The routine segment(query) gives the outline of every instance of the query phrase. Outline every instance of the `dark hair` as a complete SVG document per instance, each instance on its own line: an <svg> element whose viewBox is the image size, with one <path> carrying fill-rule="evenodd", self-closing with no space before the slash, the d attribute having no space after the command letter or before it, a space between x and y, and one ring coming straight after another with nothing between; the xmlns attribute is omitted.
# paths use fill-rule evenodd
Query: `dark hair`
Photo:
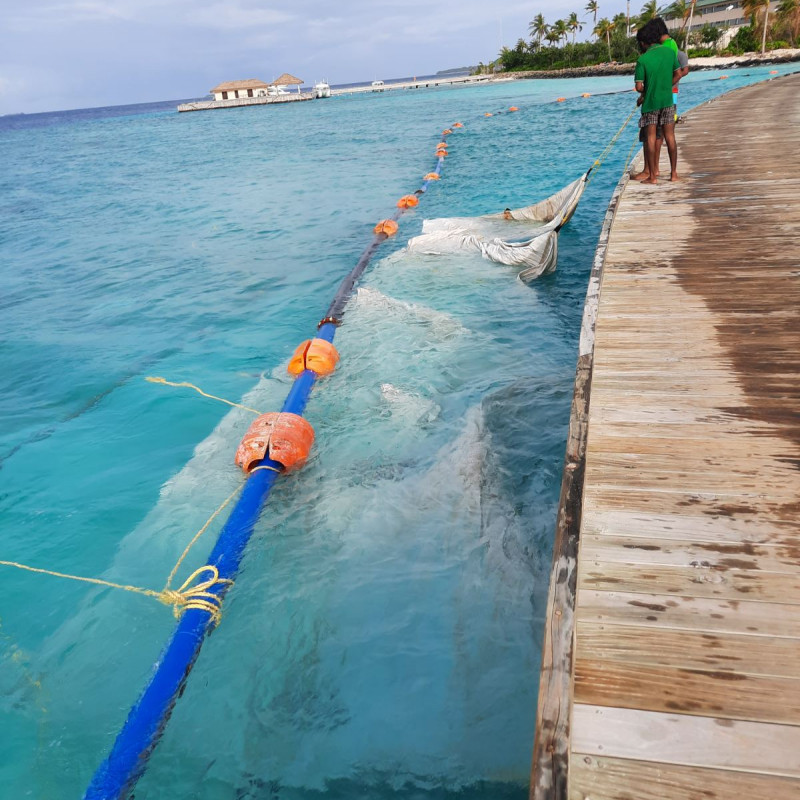
<svg viewBox="0 0 800 800"><path fill-rule="evenodd" d="M661 17L655 17L649 22L657 32L660 38L664 36L669 36L669 32L665 22Z"/></svg>
<svg viewBox="0 0 800 800"><path fill-rule="evenodd" d="M660 43L661 38L663 34L660 31L660 27L654 23L659 22L664 25L663 20L656 18L646 23L642 28L638 30L636 36L638 44L645 49L651 45Z"/></svg>

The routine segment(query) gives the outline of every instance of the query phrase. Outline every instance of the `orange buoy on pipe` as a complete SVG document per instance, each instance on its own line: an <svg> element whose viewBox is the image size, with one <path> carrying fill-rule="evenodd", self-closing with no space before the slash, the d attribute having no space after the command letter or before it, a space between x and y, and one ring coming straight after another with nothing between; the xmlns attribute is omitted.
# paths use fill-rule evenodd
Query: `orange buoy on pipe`
<svg viewBox="0 0 800 800"><path fill-rule="evenodd" d="M592 95L589 93L582 93L581 97L586 98L590 97Z"/></svg>
<svg viewBox="0 0 800 800"><path fill-rule="evenodd" d="M432 173L429 173L424 176L424 180L429 181L437 181L441 179L440 175L434 172L430 172Z"/></svg>
<svg viewBox="0 0 800 800"><path fill-rule="evenodd" d="M235 463L247 473L257 464L267 457L281 464L286 471L300 467L307 459L314 441L314 431L310 423L301 416L286 412L271 412L259 416L252 423L238 447L235 456Z"/></svg>
<svg viewBox="0 0 800 800"><path fill-rule="evenodd" d="M566 98L564 97L560 97L558 98L557 98L556 102L561 103L566 101Z"/></svg>
<svg viewBox="0 0 800 800"><path fill-rule="evenodd" d="M450 128L446 129L442 132L442 136L445 136L450 134L453 132Z"/></svg>
<svg viewBox="0 0 800 800"><path fill-rule="evenodd" d="M419 200L416 195L406 195L399 199L396 204L398 208L406 209L412 207L418 206Z"/></svg>
<svg viewBox="0 0 800 800"><path fill-rule="evenodd" d="M396 221L389 219L385 219L378 223L373 230L375 234L383 234L389 237L397 233L398 229L398 225Z"/></svg>
<svg viewBox="0 0 800 800"><path fill-rule="evenodd" d="M453 128L460 128L464 127L462 123L458 122L453 125Z"/></svg>
<svg viewBox="0 0 800 800"><path fill-rule="evenodd" d="M514 106L510 106L508 110L511 112L515 112L519 110L518 107Z"/></svg>
<svg viewBox="0 0 800 800"><path fill-rule="evenodd" d="M436 155L437 158L443 158L448 156L448 151L446 150L437 150Z"/></svg>
<svg viewBox="0 0 800 800"><path fill-rule="evenodd" d="M315 372L318 378L333 373L339 360L339 354L333 344L324 339L314 338L302 342L296 349L287 367L289 373L296 376L300 374L307 369Z"/></svg>
<svg viewBox="0 0 800 800"><path fill-rule="evenodd" d="M487 112L483 115L486 117L491 117L492 115L492 113Z"/></svg>

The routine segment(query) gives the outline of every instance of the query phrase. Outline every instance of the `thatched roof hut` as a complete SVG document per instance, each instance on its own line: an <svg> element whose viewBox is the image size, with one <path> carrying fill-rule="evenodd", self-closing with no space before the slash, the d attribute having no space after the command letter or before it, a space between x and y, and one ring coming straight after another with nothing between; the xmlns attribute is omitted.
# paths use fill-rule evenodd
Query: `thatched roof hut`
<svg viewBox="0 0 800 800"><path fill-rule="evenodd" d="M223 82L209 91L213 94L220 92L227 92L251 89L267 89L269 85L258 79L245 79L243 80Z"/></svg>
<svg viewBox="0 0 800 800"><path fill-rule="evenodd" d="M300 93L300 87L303 83L303 80L287 73L286 72L272 82L271 85L276 86L282 86L297 85L298 89L298 93Z"/></svg>

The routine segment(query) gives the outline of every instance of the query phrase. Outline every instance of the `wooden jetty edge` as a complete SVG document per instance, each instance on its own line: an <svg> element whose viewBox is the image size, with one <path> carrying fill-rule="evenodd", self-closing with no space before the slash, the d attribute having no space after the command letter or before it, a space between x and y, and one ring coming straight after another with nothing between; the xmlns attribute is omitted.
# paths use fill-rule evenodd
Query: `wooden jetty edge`
<svg viewBox="0 0 800 800"><path fill-rule="evenodd" d="M800 75L792 75L733 91L692 111L678 128L681 182L647 186L622 179L612 198L593 266L585 309L557 527L546 624L530 792L532 800L706 800L716 798L787 800L800 797L800 107Z"/></svg>

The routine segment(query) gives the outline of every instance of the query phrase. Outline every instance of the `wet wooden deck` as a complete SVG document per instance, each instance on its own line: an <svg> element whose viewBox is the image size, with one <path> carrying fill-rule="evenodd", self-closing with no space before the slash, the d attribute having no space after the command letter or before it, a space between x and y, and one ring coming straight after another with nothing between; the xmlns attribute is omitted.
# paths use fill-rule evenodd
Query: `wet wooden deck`
<svg viewBox="0 0 800 800"><path fill-rule="evenodd" d="M552 579L531 790L534 800L702 800L735 798L785 800L800 798L800 100L800 75L741 89L695 110L677 130L682 182L651 187L631 182L624 187L598 253L593 276L600 289L595 311L587 304Z"/></svg>

